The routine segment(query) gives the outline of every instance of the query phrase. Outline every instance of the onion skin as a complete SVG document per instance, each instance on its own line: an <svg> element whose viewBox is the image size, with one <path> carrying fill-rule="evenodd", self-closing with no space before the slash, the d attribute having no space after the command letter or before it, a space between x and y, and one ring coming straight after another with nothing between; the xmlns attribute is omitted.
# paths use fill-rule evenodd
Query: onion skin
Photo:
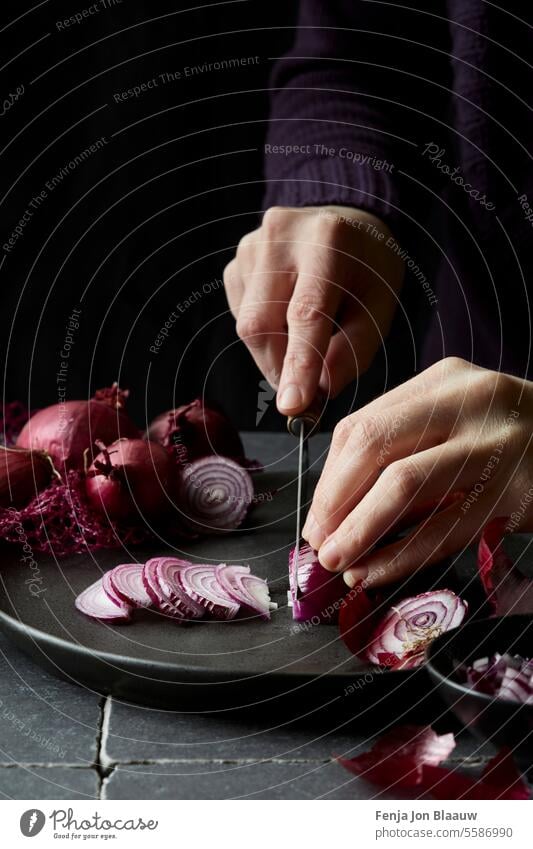
<svg viewBox="0 0 533 849"><path fill-rule="evenodd" d="M86 491L89 501L96 510L114 520L125 521L136 519L139 515L148 519L156 518L169 509L170 503L167 494L171 487L173 464L168 452L158 444L140 439L120 439L101 451L86 474Z"/></svg>
<svg viewBox="0 0 533 849"><path fill-rule="evenodd" d="M35 495L50 484L53 473L53 467L47 456L41 452L0 446L0 507L22 507L27 505Z"/></svg>
<svg viewBox="0 0 533 849"><path fill-rule="evenodd" d="M97 438L108 444L121 437L134 438L139 436L138 430L124 411L120 409L120 403L111 404L111 399L103 400L92 399L88 401L68 401L63 404L56 404L38 411L29 419L18 436L16 443L17 447L46 452L59 472L84 468L84 453L88 448L91 460L94 455L94 446Z"/></svg>
<svg viewBox="0 0 533 849"><path fill-rule="evenodd" d="M203 457L216 454L239 460L244 460L244 448L237 430L222 412L204 404L200 398L189 403L161 414L152 421L145 435L147 439L158 442L165 447L173 447L180 462L188 462Z"/></svg>

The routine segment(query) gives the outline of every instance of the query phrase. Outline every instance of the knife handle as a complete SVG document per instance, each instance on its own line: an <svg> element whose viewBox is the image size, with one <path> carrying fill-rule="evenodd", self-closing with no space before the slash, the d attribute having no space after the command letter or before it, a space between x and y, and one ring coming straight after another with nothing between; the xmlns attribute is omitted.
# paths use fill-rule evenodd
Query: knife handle
<svg viewBox="0 0 533 849"><path fill-rule="evenodd" d="M320 392L305 411L294 416L289 416L287 420L287 428L290 433L295 436L300 436L300 430L302 422L304 427L304 435L308 436L317 429L321 417L324 412L326 397Z"/></svg>

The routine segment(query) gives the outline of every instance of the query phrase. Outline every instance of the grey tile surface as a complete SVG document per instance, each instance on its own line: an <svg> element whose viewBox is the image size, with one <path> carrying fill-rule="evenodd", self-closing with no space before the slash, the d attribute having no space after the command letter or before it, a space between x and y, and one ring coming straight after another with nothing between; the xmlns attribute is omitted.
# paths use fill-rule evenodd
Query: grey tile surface
<svg viewBox="0 0 533 849"><path fill-rule="evenodd" d="M29 659L0 634L0 763L69 763L80 765L93 763L95 757L97 734L100 719L99 696L81 688L55 678Z"/></svg>
<svg viewBox="0 0 533 849"><path fill-rule="evenodd" d="M83 768L79 769L64 767L21 767L0 768L0 799L85 799L98 798L99 783L97 774L94 770Z"/></svg>
<svg viewBox="0 0 533 849"><path fill-rule="evenodd" d="M375 793L375 788L346 772L333 762L323 763L271 763L238 765L224 764L169 764L126 766L118 767L104 783L102 798L111 799L233 799L237 798L258 799L316 799L322 797L330 799L360 799L371 798ZM391 796L381 798L398 798Z"/></svg>

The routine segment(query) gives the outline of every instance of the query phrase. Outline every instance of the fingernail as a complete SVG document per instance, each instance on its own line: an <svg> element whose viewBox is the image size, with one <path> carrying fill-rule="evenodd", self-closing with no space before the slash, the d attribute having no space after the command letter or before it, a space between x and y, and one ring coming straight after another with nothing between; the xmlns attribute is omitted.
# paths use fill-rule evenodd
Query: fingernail
<svg viewBox="0 0 533 849"><path fill-rule="evenodd" d="M341 559L339 548L334 538L330 536L320 548L319 553L319 561L324 568L332 571L336 569L340 563Z"/></svg>
<svg viewBox="0 0 533 849"><path fill-rule="evenodd" d="M350 570L343 573L343 577L344 581L349 588L353 588L358 584L365 580L368 576L368 567L363 567Z"/></svg>
<svg viewBox="0 0 533 849"><path fill-rule="evenodd" d="M328 536L316 522L315 525L311 530L309 534L309 542L316 551L318 551Z"/></svg>
<svg viewBox="0 0 533 849"><path fill-rule="evenodd" d="M302 532L302 537L307 540L309 536L317 526L316 521L312 512L309 512L303 527Z"/></svg>
<svg viewBox="0 0 533 849"><path fill-rule="evenodd" d="M302 394L300 388L295 384L288 384L283 390L278 400L278 407L288 411L299 408L302 402Z"/></svg>

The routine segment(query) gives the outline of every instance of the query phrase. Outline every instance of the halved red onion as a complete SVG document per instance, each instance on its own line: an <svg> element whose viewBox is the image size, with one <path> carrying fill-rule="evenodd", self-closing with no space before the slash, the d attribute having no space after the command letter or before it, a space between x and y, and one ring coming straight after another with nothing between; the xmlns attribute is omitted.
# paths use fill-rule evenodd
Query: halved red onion
<svg viewBox="0 0 533 849"><path fill-rule="evenodd" d="M220 533L234 529L241 525L253 500L254 489L251 476L242 466L230 459L218 456L208 456L190 463L180 471L178 503L183 520L195 531L201 533Z"/></svg>
<svg viewBox="0 0 533 849"><path fill-rule="evenodd" d="M367 659L376 664L381 664L380 655L387 655L387 666L395 668L394 657L399 665L410 659L410 666L416 666L423 662L425 648L434 639L446 631L458 626L463 620L468 608L467 602L448 589L423 593L414 597L405 599L392 607L375 629L370 639L366 654Z"/></svg>
<svg viewBox="0 0 533 849"><path fill-rule="evenodd" d="M177 576L180 570L190 565L189 561L166 557L157 557L149 560L144 565L142 579L148 594L157 608L168 615L181 620L202 618L206 609L187 595L180 584Z"/></svg>
<svg viewBox="0 0 533 849"><path fill-rule="evenodd" d="M342 598L346 593L346 586L341 575L332 573L327 570L318 562L318 553L305 542L300 546L297 564L294 559L295 547L289 551L289 576L293 618L298 621L311 620L317 620L321 622L331 622L336 620Z"/></svg>
<svg viewBox="0 0 533 849"><path fill-rule="evenodd" d="M130 563L128 564L120 564L110 571L104 574L102 581L104 589L108 595L116 597L134 607L150 607L153 601L148 594L143 582L143 565L136 563Z"/></svg>
<svg viewBox="0 0 533 849"><path fill-rule="evenodd" d="M89 617L114 624L130 621L131 612L132 608L127 604L121 601L117 598L112 600L105 591L101 579L99 579L77 596L75 601L75 605L78 610Z"/></svg>
<svg viewBox="0 0 533 849"><path fill-rule="evenodd" d="M215 567L211 565L202 565L190 564L176 572L176 577L180 585L189 598L200 605L215 618L224 620L233 619L237 615L240 605L225 590L218 580Z"/></svg>
<svg viewBox="0 0 533 849"><path fill-rule="evenodd" d="M526 704L533 704L533 660L514 655L507 654L501 655L497 653L491 657L480 658L466 669L466 678L469 685L476 690L498 698L502 698Z"/></svg>
<svg viewBox="0 0 533 849"><path fill-rule="evenodd" d="M220 564L216 569L217 580L229 596L236 602L253 613L257 613L265 620L270 620L270 611L277 608L277 604L271 602L267 581L251 574L249 566Z"/></svg>

